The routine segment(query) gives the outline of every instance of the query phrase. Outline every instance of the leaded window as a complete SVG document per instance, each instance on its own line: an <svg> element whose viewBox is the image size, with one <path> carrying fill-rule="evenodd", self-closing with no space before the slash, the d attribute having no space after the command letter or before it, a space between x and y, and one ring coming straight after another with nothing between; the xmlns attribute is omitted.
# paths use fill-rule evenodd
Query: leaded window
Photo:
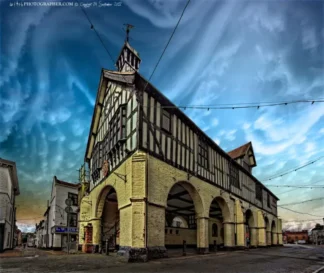
<svg viewBox="0 0 324 273"><path fill-rule="evenodd" d="M111 149L116 145L118 141L125 139L126 139L126 107L127 106L123 105L117 111L110 123L111 132L110 137L110 149Z"/></svg>
<svg viewBox="0 0 324 273"><path fill-rule="evenodd" d="M267 197L267 206L270 207L270 195L268 192Z"/></svg>
<svg viewBox="0 0 324 273"><path fill-rule="evenodd" d="M189 222L188 220L188 225L190 229L193 229L197 227L196 222L195 215L189 215L189 220L188 218Z"/></svg>
<svg viewBox="0 0 324 273"><path fill-rule="evenodd" d="M240 188L239 181L239 171L237 167L237 166L234 165L234 163L230 162L229 165L230 184L235 187L238 188Z"/></svg>
<svg viewBox="0 0 324 273"><path fill-rule="evenodd" d="M262 201L262 188L261 184L256 183L255 186L256 195L256 199L259 199L257 200Z"/></svg>
<svg viewBox="0 0 324 273"><path fill-rule="evenodd" d="M206 143L200 139L199 141L198 150L198 165L200 165L202 167L207 169L208 167L208 147Z"/></svg>
<svg viewBox="0 0 324 273"><path fill-rule="evenodd" d="M171 132L171 114L165 110L163 108L162 113L162 129L168 132Z"/></svg>

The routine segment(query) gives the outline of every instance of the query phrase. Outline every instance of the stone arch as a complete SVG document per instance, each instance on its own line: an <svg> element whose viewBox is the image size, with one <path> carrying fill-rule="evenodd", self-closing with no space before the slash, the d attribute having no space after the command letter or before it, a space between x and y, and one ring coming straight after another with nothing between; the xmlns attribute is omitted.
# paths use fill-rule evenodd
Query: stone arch
<svg viewBox="0 0 324 273"><path fill-rule="evenodd" d="M265 234L266 238L265 239L266 245L271 245L271 228L269 218L266 216L264 216L265 231L267 232L265 232L266 236Z"/></svg>
<svg viewBox="0 0 324 273"><path fill-rule="evenodd" d="M278 241L276 240L278 239L277 236L277 227L275 219L274 219L271 224L271 236L272 234L271 238L272 236L271 244L273 245L277 245Z"/></svg>
<svg viewBox="0 0 324 273"><path fill-rule="evenodd" d="M271 231L270 222L268 217L266 215L264 218L266 231Z"/></svg>
<svg viewBox="0 0 324 273"><path fill-rule="evenodd" d="M105 251L106 244L105 243L108 239L110 247L118 248L120 240L120 215L119 210L118 195L116 190L114 186L107 185L101 190L98 196L95 214L98 222L98 225L96 235L98 238L99 247L98 251Z"/></svg>
<svg viewBox="0 0 324 273"><path fill-rule="evenodd" d="M95 209L95 214L96 218L100 218L102 215L103 209L105 204L106 196L110 193L108 192L112 191L112 190L116 192L117 197L117 201L119 200L119 196L118 192L117 192L115 187L108 185L101 190L97 198L97 203Z"/></svg>
<svg viewBox="0 0 324 273"><path fill-rule="evenodd" d="M245 230L245 242L247 246L257 247L257 237L256 222L256 218L254 215L252 210L251 209L247 209L244 214Z"/></svg>
<svg viewBox="0 0 324 273"><path fill-rule="evenodd" d="M169 194L176 185L179 185L183 187L189 194L194 203L195 208L196 216L203 216L204 214L204 207L203 202L198 190L192 184L187 181L175 181L169 188L167 191L167 194L164 201L164 206L167 207L168 200L168 196Z"/></svg>
<svg viewBox="0 0 324 273"><path fill-rule="evenodd" d="M227 222L231 221L231 212L230 208L228 204L224 198L220 196L218 196L214 198L213 199L210 204L209 209L209 216L210 218L210 214L212 206L216 202L219 206L221 210L222 215L224 220L222 221Z"/></svg>
<svg viewBox="0 0 324 273"><path fill-rule="evenodd" d="M166 228L165 237L165 246L172 247L182 245L183 240L185 240L188 246L197 247L198 252L202 253L208 249L208 219L204 213L204 204L201 195L194 185L186 181L176 181L168 187L167 195L163 197L165 206L165 219L168 225ZM188 226L188 230L175 230L170 226L175 216L183 216L187 220ZM175 231L178 236L174 237L173 235Z"/></svg>
<svg viewBox="0 0 324 273"><path fill-rule="evenodd" d="M234 232L232 232L232 220L230 207L226 200L221 196L215 196L210 202L209 209L208 214L209 212L209 247L214 248L215 242L219 246L229 247L233 245L235 240L234 236ZM215 233L215 224L217 227L217 233ZM226 236L223 236L225 232ZM222 230L224 232L219 232Z"/></svg>

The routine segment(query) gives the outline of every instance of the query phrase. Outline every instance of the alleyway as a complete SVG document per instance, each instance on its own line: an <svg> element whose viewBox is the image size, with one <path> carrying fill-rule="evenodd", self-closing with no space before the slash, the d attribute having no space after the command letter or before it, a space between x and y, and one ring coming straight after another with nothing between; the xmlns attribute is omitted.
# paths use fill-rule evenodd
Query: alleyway
<svg viewBox="0 0 324 273"><path fill-rule="evenodd" d="M234 273L259 273L263 272L268 273L278 272L283 273L311 273L324 266L324 255L323 248L285 247L280 248L256 249L247 251L225 252L219 252L215 254L189 256L150 261L149 263L143 263L131 264L127 263L120 257L113 254L108 256L95 254L54 255L50 252L31 249L26 250L24 255L31 254L36 254L36 256L30 257L4 258L0 259L0 271L5 272L18 273L22 272L27 273L40 273L73 272L77 273L84 272L117 272L115 273L139 272L143 273L148 272L170 273L177 272L211 272Z"/></svg>

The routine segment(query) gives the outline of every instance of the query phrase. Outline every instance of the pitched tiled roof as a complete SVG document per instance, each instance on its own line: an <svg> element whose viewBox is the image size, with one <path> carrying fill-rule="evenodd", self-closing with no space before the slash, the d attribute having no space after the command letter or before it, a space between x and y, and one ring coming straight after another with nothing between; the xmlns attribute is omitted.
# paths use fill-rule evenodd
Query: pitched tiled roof
<svg viewBox="0 0 324 273"><path fill-rule="evenodd" d="M245 155L247 151L251 144L251 142L249 142L233 150L228 152L229 155L234 159L236 159L240 157Z"/></svg>

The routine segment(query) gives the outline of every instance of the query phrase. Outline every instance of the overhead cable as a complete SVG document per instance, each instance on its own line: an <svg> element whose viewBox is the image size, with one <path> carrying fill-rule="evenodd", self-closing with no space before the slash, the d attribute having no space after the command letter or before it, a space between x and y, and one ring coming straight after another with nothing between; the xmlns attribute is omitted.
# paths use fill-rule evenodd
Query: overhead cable
<svg viewBox="0 0 324 273"><path fill-rule="evenodd" d="M294 191L298 190L298 188L297 188L290 190L275 194L277 195L284 194ZM320 182L323 182L324 180L320 179L322 180L315 181L317 182L312 182L312 185L316 184ZM268 187L271 185L266 185Z"/></svg>
<svg viewBox="0 0 324 273"><path fill-rule="evenodd" d="M299 170L308 166L322 159L323 157L324 159L324 156L322 156L316 159L306 163L306 164L296 167L285 172L277 175L275 175L263 180L263 182L272 180L283 176L293 172Z"/></svg>
<svg viewBox="0 0 324 273"><path fill-rule="evenodd" d="M322 198L316 198L303 201L299 202L290 203L279 205L277 206L280 207L294 205L301 204L305 203L310 202L321 200L323 200L324 198L324 197L320 197Z"/></svg>
<svg viewBox="0 0 324 273"><path fill-rule="evenodd" d="M318 218L316 219L312 219L298 220L300 219L292 220L286 220L288 221L282 220L283 224L284 223L301 222L307 222L318 221L323 220L322 218Z"/></svg>
<svg viewBox="0 0 324 273"><path fill-rule="evenodd" d="M298 214L302 214L316 217L322 217L318 215L309 214L309 213L300 212L293 210L283 207L279 207L282 209L284 209Z"/></svg>
<svg viewBox="0 0 324 273"><path fill-rule="evenodd" d="M299 186L293 185L265 185L268 187L281 187L296 188L311 188L309 189L316 188L324 188L324 185L303 185Z"/></svg>

